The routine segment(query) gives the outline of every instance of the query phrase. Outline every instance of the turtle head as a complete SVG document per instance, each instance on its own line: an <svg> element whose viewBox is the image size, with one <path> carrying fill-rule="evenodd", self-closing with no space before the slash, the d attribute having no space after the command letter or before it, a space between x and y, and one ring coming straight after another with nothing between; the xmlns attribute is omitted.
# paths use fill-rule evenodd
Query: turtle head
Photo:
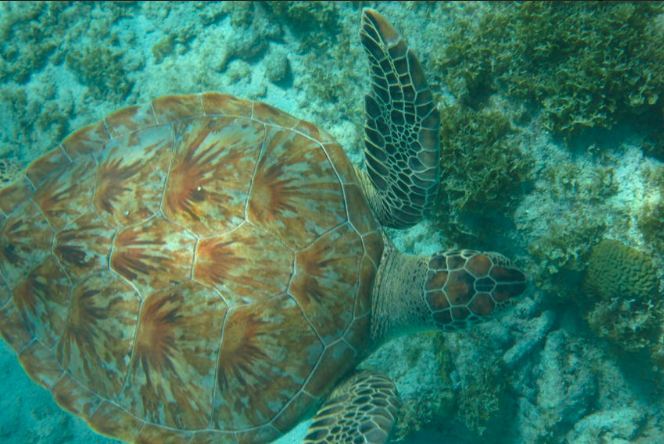
<svg viewBox="0 0 664 444"><path fill-rule="evenodd" d="M501 308L507 305L526 289L526 276L504 256L498 253L469 250L450 250L427 257L402 254L388 242L382 256L372 293L373 305L371 328L371 337L376 345L394 337L413 332L437 328L448 331L457 330L482 319L488 319Z"/></svg>
<svg viewBox="0 0 664 444"><path fill-rule="evenodd" d="M512 264L510 260L498 253L469 250L451 250L432 255L429 260L424 290L424 297L436 325L443 330L454 330L465 326L471 322L488 318L499 309L506 305L526 289L526 276Z"/></svg>

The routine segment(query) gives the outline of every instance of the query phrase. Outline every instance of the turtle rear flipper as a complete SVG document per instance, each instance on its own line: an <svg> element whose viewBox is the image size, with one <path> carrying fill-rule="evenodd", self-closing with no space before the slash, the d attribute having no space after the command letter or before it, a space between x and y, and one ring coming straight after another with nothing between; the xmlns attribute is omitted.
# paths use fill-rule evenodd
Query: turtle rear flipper
<svg viewBox="0 0 664 444"><path fill-rule="evenodd" d="M381 14L371 9L364 9L360 36L371 66L372 91L366 97L365 156L367 171L372 186L368 186L367 194L376 214L383 225L396 228L406 228L414 225L422 219L425 212L434 202L440 178L439 115L420 63L406 42Z"/></svg>
<svg viewBox="0 0 664 444"><path fill-rule="evenodd" d="M387 442L396 420L397 412L401 405L401 401L393 382L385 376L377 373L363 371L352 376L336 388L314 418L306 436L304 440L304 444L317 444L366 443L377 444Z"/></svg>

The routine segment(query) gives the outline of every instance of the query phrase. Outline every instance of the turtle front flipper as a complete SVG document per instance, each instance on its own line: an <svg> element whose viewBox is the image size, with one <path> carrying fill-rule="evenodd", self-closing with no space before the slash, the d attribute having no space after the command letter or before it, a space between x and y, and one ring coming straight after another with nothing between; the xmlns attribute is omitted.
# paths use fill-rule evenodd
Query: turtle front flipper
<svg viewBox="0 0 664 444"><path fill-rule="evenodd" d="M419 222L428 208L432 206L438 188L440 172L439 158L440 154L439 139L440 118L420 63L406 42L381 14L371 9L363 9L360 37L371 66L372 91L366 96L365 159L370 185L364 180L367 194L377 216L383 225L396 228L407 228Z"/></svg>
<svg viewBox="0 0 664 444"><path fill-rule="evenodd" d="M387 442L396 421L397 412L402 404L394 383L384 375L367 371L362 371L350 377L332 392L328 400L321 408L315 416L304 440L304 444L317 444L368 443L377 444Z"/></svg>

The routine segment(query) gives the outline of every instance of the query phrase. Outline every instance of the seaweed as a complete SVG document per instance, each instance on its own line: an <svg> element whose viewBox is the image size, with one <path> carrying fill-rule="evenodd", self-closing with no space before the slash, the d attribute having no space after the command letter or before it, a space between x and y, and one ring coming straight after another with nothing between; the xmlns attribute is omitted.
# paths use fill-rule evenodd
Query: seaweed
<svg viewBox="0 0 664 444"><path fill-rule="evenodd" d="M5 15L0 23L0 82L14 81L20 84L26 83L32 74L46 66L58 50L67 27L71 23L72 17L65 12L68 6L65 2L31 2L27 3L6 4Z"/></svg>
<svg viewBox="0 0 664 444"><path fill-rule="evenodd" d="M339 5L332 2L310 2L288 1L269 1L265 3L266 8L275 16L280 18L290 27L297 32L302 32L306 33L318 30L324 30L325 32L338 26L339 16Z"/></svg>
<svg viewBox="0 0 664 444"><path fill-rule="evenodd" d="M518 131L511 123L508 115L492 107L485 107L478 110L458 103L442 109L440 134L441 154L441 174L443 178L441 185L440 213L441 228L454 237L464 237L470 230L463 221L470 216L482 216L487 208L493 209L495 213L503 213L518 198L521 185L529 176L533 159L519 148Z"/></svg>
<svg viewBox="0 0 664 444"><path fill-rule="evenodd" d="M133 86L133 82L129 81L122 59L122 55L119 51L103 46L97 47L86 47L81 50L74 50L67 55L66 60L68 67L76 73L82 83L86 85L97 98L111 97L115 100L120 100L126 97Z"/></svg>
<svg viewBox="0 0 664 444"><path fill-rule="evenodd" d="M466 427L480 437L484 435L487 430L489 424L499 418L502 412L506 410L506 400L504 395L507 385L503 376L504 370L500 360L496 359L492 362L487 362L481 365L475 372L468 376L467 385L461 390L459 402L459 413Z"/></svg>
<svg viewBox="0 0 664 444"><path fill-rule="evenodd" d="M522 3L491 4L488 11L478 19L459 17L448 39L449 44L434 61L447 80L453 94L464 103L479 103L494 92L501 92L536 105L541 111L544 126L566 140L588 128L612 128L617 121L657 113L664 98L660 97L664 86L664 31L658 19L664 11L664 5L651 2L626 3L602 2L526 2Z"/></svg>
<svg viewBox="0 0 664 444"><path fill-rule="evenodd" d="M643 143L643 151L647 156L651 156L661 161L664 161L664 131L661 130L661 127L657 127L647 135ZM660 119L660 122L664 122L664 102L662 108L659 119Z"/></svg>
<svg viewBox="0 0 664 444"><path fill-rule="evenodd" d="M157 64L161 63L164 59L174 51L175 47L175 34L168 34L163 37L156 43L152 47L151 51L155 62Z"/></svg>

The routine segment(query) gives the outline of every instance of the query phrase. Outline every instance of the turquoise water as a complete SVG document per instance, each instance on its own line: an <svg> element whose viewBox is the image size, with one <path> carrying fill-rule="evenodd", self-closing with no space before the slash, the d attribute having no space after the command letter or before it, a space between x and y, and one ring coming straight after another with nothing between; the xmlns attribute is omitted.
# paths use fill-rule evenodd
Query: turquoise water
<svg viewBox="0 0 664 444"><path fill-rule="evenodd" d="M69 133L118 109L165 95L217 91L269 104L324 128L337 140L353 163L363 165L364 95L370 90L369 68L358 34L363 5L378 9L406 39L420 60L441 115L441 191L436 208L423 222L408 230L385 230L399 251L426 256L449 247L499 251L514 260L528 275L528 289L508 308L491 320L457 332L419 332L386 343L360 365L384 373L393 379L404 403L393 440L406 443L664 443L661 382L664 371L664 267L664 138L664 50L664 12L660 4L581 4L363 3L12 3L0 3L0 188L15 181L26 165L60 143ZM117 442L92 432L83 421L59 409L49 392L28 379L11 348L4 342L0 347L0 443ZM0 213L0 278L4 279L11 250L6 218ZM277 442L301 442L309 423L303 423ZM0 283L0 304L5 304L10 292Z"/></svg>

